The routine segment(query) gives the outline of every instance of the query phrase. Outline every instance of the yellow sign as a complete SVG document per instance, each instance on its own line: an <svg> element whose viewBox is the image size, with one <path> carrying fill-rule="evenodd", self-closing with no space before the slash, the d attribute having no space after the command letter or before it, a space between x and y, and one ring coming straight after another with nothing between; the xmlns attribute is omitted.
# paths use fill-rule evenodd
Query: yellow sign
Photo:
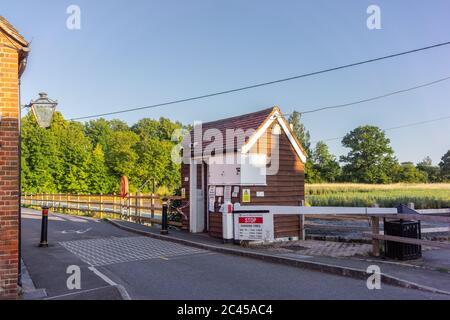
<svg viewBox="0 0 450 320"><path fill-rule="evenodd" d="M242 192L242 201L243 203L247 203L251 202L251 196L250 189L243 189Z"/></svg>
<svg viewBox="0 0 450 320"><path fill-rule="evenodd" d="M185 188L181 188L181 198L184 199L186 198L186 189Z"/></svg>

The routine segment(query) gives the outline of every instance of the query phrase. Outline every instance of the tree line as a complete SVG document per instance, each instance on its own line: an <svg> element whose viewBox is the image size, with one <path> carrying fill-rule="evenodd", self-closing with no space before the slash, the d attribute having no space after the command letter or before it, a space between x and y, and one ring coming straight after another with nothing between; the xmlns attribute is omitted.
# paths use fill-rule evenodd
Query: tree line
<svg viewBox="0 0 450 320"><path fill-rule="evenodd" d="M342 145L346 148L350 149L347 155L341 156L338 161L337 157L331 154L327 145L322 141L317 142L313 149L311 145L309 133L300 121L300 113L294 112L289 118L293 130L309 155L305 168L306 183L341 182L366 183L373 184L382 184L403 182L408 183L434 183L450 181L450 150L444 154L439 165L433 165L431 158L427 157L419 163L405 162L399 163L384 131L377 127L368 125L357 127L342 138Z"/></svg>
<svg viewBox="0 0 450 320"><path fill-rule="evenodd" d="M60 113L56 111L50 129L39 128L31 112L22 119L21 130L21 184L23 192L34 193L81 193L106 194L118 192L120 177L126 175L130 182L130 191L153 192L153 180L159 193L171 193L180 188L180 165L171 161L171 152L176 143L170 140L174 129L185 128L180 122L175 122L163 117L158 120L144 118L131 126L120 120L106 120L102 118L83 123L65 120ZM305 168L307 183L335 182L384 183L406 182L410 183L423 182L439 182L450 181L450 150L443 157L438 166L434 165L429 157L415 165L409 162L399 163L395 156L389 140L381 129L373 126L361 126L348 133L342 140L342 145L350 150L347 155L342 156L338 159L332 155L324 142L319 142L312 148L309 133L300 121L300 113L293 113L289 119L293 129L309 155Z"/></svg>
<svg viewBox="0 0 450 320"><path fill-rule="evenodd" d="M164 118L157 120L146 118L142 119L132 126L120 120L106 120L102 118L83 123L64 120L62 114L56 111L50 129L39 128L31 112L22 119L21 168L21 183L23 192L36 193L81 193L106 194L119 192L120 177L125 174L130 180L130 191L153 192L153 179L160 192L172 192L180 185L180 169L179 165L171 161L171 151L175 143L171 141L172 132L176 129L183 127L181 123Z"/></svg>

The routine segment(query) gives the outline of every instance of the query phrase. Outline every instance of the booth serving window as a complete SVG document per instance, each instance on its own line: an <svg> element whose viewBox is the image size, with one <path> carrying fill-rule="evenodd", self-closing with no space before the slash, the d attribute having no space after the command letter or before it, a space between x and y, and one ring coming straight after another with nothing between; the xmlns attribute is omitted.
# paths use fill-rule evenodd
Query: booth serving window
<svg viewBox="0 0 450 320"><path fill-rule="evenodd" d="M209 159L208 176L208 185L266 185L266 154L236 154L233 156L214 156Z"/></svg>

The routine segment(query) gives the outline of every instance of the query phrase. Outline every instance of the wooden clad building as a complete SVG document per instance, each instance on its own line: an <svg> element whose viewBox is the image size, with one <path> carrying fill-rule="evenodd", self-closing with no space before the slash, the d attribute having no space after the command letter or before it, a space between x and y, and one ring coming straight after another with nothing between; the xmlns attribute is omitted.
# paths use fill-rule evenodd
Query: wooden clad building
<svg viewBox="0 0 450 320"><path fill-rule="evenodd" d="M277 106L261 111L201 124L201 136L193 130L188 137L190 148L184 149L185 157L181 170L183 194L185 193L183 227L191 232L207 232L213 237L222 238L222 215L218 210L224 202L239 203L243 206L247 205L296 206L301 205L304 200L304 167L306 160L306 154L301 145L294 135L289 124ZM274 238L298 237L302 228L299 216L279 215L274 214Z"/></svg>

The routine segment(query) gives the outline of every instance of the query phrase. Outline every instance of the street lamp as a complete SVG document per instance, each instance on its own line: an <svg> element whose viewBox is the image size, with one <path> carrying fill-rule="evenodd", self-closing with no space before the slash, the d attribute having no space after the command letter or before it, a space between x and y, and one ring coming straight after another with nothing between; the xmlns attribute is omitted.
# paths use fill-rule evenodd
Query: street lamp
<svg viewBox="0 0 450 320"><path fill-rule="evenodd" d="M52 100L47 97L47 93L41 92L38 99L30 102L29 107L30 107L37 122L40 127L45 128L50 127L54 112L58 103L56 100Z"/></svg>
<svg viewBox="0 0 450 320"><path fill-rule="evenodd" d="M26 107L30 107L36 120L38 124L41 128L49 128L51 124L53 117L54 112L58 103L56 100L52 100L48 98L47 93L41 92L37 100L31 100L30 104ZM42 215L41 234L40 247L48 247L47 237L48 229L48 214L49 206L42 206Z"/></svg>

